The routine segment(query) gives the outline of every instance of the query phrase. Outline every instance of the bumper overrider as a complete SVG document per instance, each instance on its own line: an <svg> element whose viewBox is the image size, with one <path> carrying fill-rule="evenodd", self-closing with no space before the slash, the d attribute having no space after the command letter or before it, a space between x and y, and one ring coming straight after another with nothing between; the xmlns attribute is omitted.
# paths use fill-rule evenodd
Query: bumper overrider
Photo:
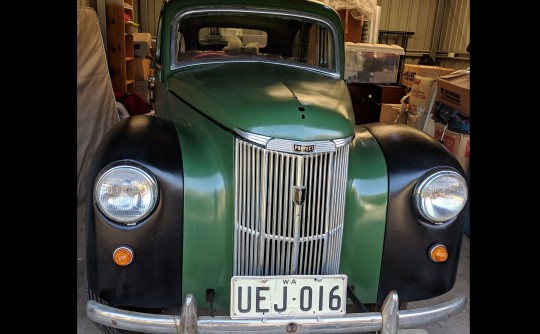
<svg viewBox="0 0 540 334"><path fill-rule="evenodd" d="M88 301L86 311L88 318L97 323L120 329L150 333L184 333L188 334L197 333L242 333L246 332L275 333L347 333L379 331L383 334L395 334L401 328L414 328L435 322L444 320L462 311L468 302L465 294L438 304L425 307L407 310L398 310L399 300L397 291L392 291L387 295L380 312L352 313L343 316L307 318L278 318L239 320L224 316L205 316L197 317L197 308L195 298L189 293L184 299L180 315L150 314L123 310L107 306L94 301Z"/></svg>

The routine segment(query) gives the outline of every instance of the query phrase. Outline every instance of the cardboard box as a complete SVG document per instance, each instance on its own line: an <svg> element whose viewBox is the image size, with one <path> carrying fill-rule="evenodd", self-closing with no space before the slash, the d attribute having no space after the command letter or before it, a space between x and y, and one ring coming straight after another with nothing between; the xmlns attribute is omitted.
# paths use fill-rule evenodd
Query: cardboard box
<svg viewBox="0 0 540 334"><path fill-rule="evenodd" d="M147 104L150 104L149 85L148 81L146 80L138 80L136 81L135 82L135 88L134 92L140 94L144 99Z"/></svg>
<svg viewBox="0 0 540 334"><path fill-rule="evenodd" d="M433 107L437 86L437 80L429 77L415 76L413 85L410 93L409 102L407 110L409 114L407 118L407 124L420 130L424 131L426 122L431 116L431 111Z"/></svg>
<svg viewBox="0 0 540 334"><path fill-rule="evenodd" d="M443 144L458 160L466 173L469 167L470 153L470 135L457 133L450 130L443 124L435 122L435 131L434 138L440 142L442 137Z"/></svg>
<svg viewBox="0 0 540 334"><path fill-rule="evenodd" d="M133 35L134 51L135 57L145 57L149 55L150 54L150 50L152 46L152 37L150 33L135 33Z"/></svg>
<svg viewBox="0 0 540 334"><path fill-rule="evenodd" d="M428 114L424 124L424 126L422 130L424 132L430 136L433 137L435 136L435 122L431 116L431 114Z"/></svg>
<svg viewBox="0 0 540 334"><path fill-rule="evenodd" d="M454 69L435 66L420 65L408 64L404 64L402 73L401 78L401 84L411 88L413 83L414 77L417 75L424 77L437 78L455 71Z"/></svg>
<svg viewBox="0 0 540 334"><path fill-rule="evenodd" d="M147 80L149 76L151 60L144 58L136 58L134 59L135 69L135 80Z"/></svg>
<svg viewBox="0 0 540 334"><path fill-rule="evenodd" d="M440 123L447 125L449 129L455 132L462 133L470 133L470 115L465 115L439 101L436 100L432 109L434 121L435 120Z"/></svg>
<svg viewBox="0 0 540 334"><path fill-rule="evenodd" d="M460 71L459 73L442 76L437 79L438 85L436 100L452 108L465 115L470 115L470 76L468 71Z"/></svg>
<svg viewBox="0 0 540 334"><path fill-rule="evenodd" d="M425 121L427 115L422 114L420 115L416 115L409 113L407 113L407 122L406 124L419 130L422 130L424 125Z"/></svg>
<svg viewBox="0 0 540 334"><path fill-rule="evenodd" d="M415 76L411 90L410 94L409 103L409 112L415 115L428 114L430 111L434 102L435 97L437 89L437 80L432 78L428 77Z"/></svg>
<svg viewBox="0 0 540 334"><path fill-rule="evenodd" d="M397 76L400 58L405 53L403 48L397 45L358 43L345 42L345 78L348 83L380 83L395 84L397 81Z"/></svg>
<svg viewBox="0 0 540 334"><path fill-rule="evenodd" d="M392 123L398 123L407 124L407 114L405 109L402 104L395 104L381 103L381 110L379 122Z"/></svg>

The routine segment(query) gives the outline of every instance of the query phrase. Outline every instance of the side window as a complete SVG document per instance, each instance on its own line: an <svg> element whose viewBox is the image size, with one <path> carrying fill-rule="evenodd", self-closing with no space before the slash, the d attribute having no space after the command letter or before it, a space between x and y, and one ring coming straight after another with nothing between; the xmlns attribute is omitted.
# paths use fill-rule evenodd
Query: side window
<svg viewBox="0 0 540 334"><path fill-rule="evenodd" d="M309 37L308 51L307 58L307 63L311 65L322 67L326 68L335 69L333 55L334 50L331 41L331 36L329 31L325 28L318 25L313 25L310 30Z"/></svg>

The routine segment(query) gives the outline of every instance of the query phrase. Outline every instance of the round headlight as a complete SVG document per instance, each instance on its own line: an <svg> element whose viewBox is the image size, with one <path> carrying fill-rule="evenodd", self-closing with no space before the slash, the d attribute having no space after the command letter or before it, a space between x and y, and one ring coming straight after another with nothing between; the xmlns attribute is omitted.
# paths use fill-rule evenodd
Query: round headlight
<svg viewBox="0 0 540 334"><path fill-rule="evenodd" d="M448 170L444 170L428 174L421 178L416 185L413 195L413 202L416 210L425 219L435 223L441 223L451 219L458 215L464 207L467 201L468 195L468 188L465 180L461 175L454 171Z"/></svg>
<svg viewBox="0 0 540 334"><path fill-rule="evenodd" d="M141 169L130 165L120 165L112 167L108 166L100 173L95 184L95 200L97 205L104 215L111 219L128 225L132 225L141 220L151 213L157 203L158 189L157 182L153 176Z"/></svg>

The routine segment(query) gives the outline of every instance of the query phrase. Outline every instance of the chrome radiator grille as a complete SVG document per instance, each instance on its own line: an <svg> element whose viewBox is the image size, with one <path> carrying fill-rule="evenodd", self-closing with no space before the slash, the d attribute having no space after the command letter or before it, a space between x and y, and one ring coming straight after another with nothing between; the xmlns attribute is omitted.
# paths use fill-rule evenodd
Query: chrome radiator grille
<svg viewBox="0 0 540 334"><path fill-rule="evenodd" d="M233 274L249 276L260 275L285 275L336 274L339 270L343 225L349 144L344 145L331 152L308 154L294 154L267 150L237 137L235 147L235 222Z"/></svg>

